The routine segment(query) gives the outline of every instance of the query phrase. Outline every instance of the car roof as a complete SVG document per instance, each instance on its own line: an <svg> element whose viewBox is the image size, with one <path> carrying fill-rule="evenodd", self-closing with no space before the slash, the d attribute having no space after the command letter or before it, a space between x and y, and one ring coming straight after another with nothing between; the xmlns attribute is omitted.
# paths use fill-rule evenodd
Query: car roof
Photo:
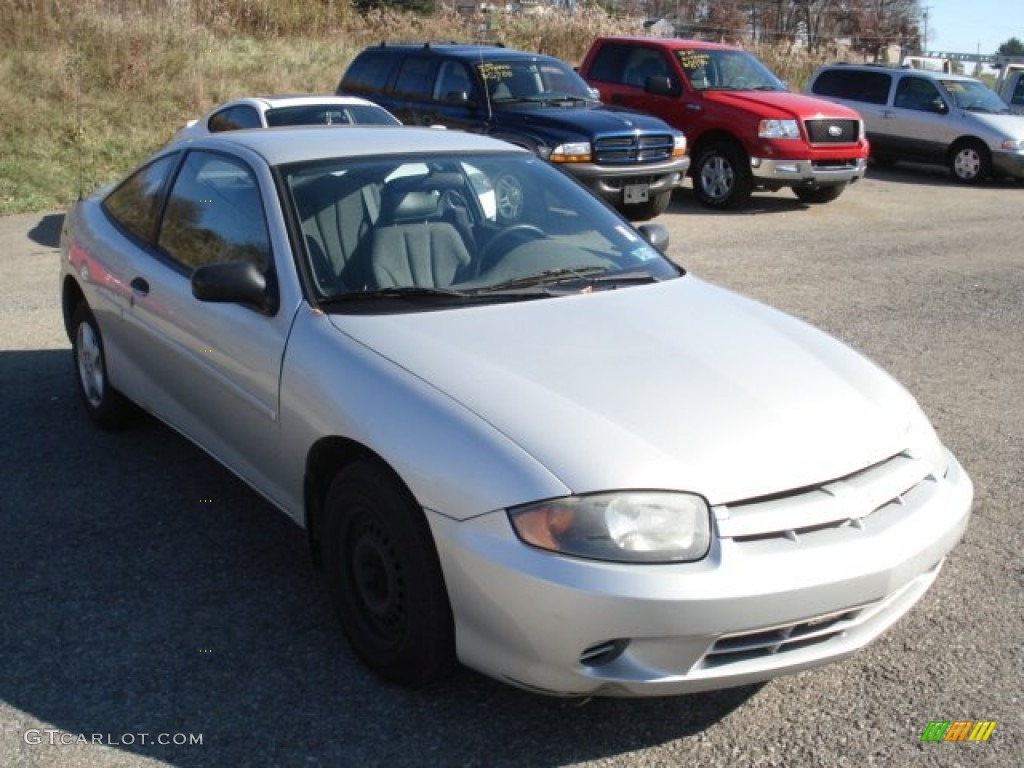
<svg viewBox="0 0 1024 768"><path fill-rule="evenodd" d="M689 39L634 36L605 36L600 39L607 41L631 43L674 50L685 49L700 49L733 51L741 49L731 45L706 41Z"/></svg>
<svg viewBox="0 0 1024 768"><path fill-rule="evenodd" d="M916 69L911 67L894 64L856 63L838 62L831 64L825 65L820 68L819 72L838 69L854 71L883 72L898 75L904 75L909 74L935 80L946 80L977 82L983 82L975 78L965 75L954 73L937 72L929 70Z"/></svg>
<svg viewBox="0 0 1024 768"><path fill-rule="evenodd" d="M466 60L473 60L483 56L490 60L518 59L545 60L552 60L553 57L543 54L514 49L488 43L426 42L424 43L384 43L366 50L398 50L405 53L414 52L430 52L440 55Z"/></svg>
<svg viewBox="0 0 1024 768"><path fill-rule="evenodd" d="M295 94L293 95L255 96L239 98L213 107L208 114L237 105L248 105L270 109L274 109L292 106L306 106L327 105L348 106L361 105L377 107L374 103L365 99L353 96Z"/></svg>
<svg viewBox="0 0 1024 768"><path fill-rule="evenodd" d="M370 126L350 125L339 130L337 126L304 126L227 131L185 141L194 148L224 148L230 146L243 147L259 154L271 165L276 165L338 157L363 157L377 155L446 152L469 152L488 151L523 152L527 151L498 140L467 132L396 125L376 125Z"/></svg>

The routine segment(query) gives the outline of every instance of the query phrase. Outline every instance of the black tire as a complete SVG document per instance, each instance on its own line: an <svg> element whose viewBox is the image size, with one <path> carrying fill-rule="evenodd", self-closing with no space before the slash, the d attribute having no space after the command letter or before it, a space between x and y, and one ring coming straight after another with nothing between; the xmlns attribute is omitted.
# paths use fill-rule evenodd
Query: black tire
<svg viewBox="0 0 1024 768"><path fill-rule="evenodd" d="M975 140L965 140L955 145L950 151L948 161L950 173L956 181L966 184L975 184L989 176L991 172L991 158L988 148L980 142Z"/></svg>
<svg viewBox="0 0 1024 768"><path fill-rule="evenodd" d="M834 201L841 195L847 184L838 184L832 186L816 188L793 188L794 193L799 200L804 203L810 205L823 204Z"/></svg>
<svg viewBox="0 0 1024 768"><path fill-rule="evenodd" d="M442 678L454 664L454 624L439 561L427 520L406 489L384 466L365 460L343 469L333 480L328 491L325 506L324 556L328 588L350 646L363 663L385 680L408 686L422 685Z"/></svg>
<svg viewBox="0 0 1024 768"><path fill-rule="evenodd" d="M107 372L104 343L97 323L88 305L83 300L74 310L71 323L72 357L78 390L85 408L93 422L101 428L109 430L122 428L130 422L134 410L130 402L110 383Z"/></svg>
<svg viewBox="0 0 1024 768"><path fill-rule="evenodd" d="M707 207L715 209L733 209L744 205L749 199L753 190L753 180L748 160L743 151L732 143L720 143L711 145L701 151L694 165L692 176L698 200Z"/></svg>
<svg viewBox="0 0 1024 768"><path fill-rule="evenodd" d="M670 203L672 195L672 190L667 190L660 193L650 196L646 202L637 204L625 205L621 208L623 214L633 221L645 221L653 218L663 213L668 207Z"/></svg>

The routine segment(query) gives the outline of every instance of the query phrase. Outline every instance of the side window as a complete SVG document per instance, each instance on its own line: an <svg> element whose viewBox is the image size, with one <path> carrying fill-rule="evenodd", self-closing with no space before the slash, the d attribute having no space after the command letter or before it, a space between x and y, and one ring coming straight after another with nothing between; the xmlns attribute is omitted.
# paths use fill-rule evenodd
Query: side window
<svg viewBox="0 0 1024 768"><path fill-rule="evenodd" d="M938 106L945 105L934 83L923 78L906 76L897 85L893 105L895 107L919 111L934 112L945 111Z"/></svg>
<svg viewBox="0 0 1024 768"><path fill-rule="evenodd" d="M434 89L433 98L438 101L453 101L453 95L464 92L472 96L474 90L470 75L464 64L459 61L443 61L440 66Z"/></svg>
<svg viewBox="0 0 1024 768"><path fill-rule="evenodd" d="M256 180L250 169L239 161L217 153L197 151L188 153L171 189L157 244L172 259L190 271L202 265L233 261L251 261L262 269L268 265L270 252L265 215Z"/></svg>
<svg viewBox="0 0 1024 768"><path fill-rule="evenodd" d="M128 178L105 198L102 205L107 214L129 233L144 242L152 242L163 187L179 155L173 154L161 158L141 169Z"/></svg>
<svg viewBox="0 0 1024 768"><path fill-rule="evenodd" d="M663 76L668 74L668 69L663 56L656 50L645 48L637 48L629 56L627 60L623 78L625 84L641 88L645 86L648 76Z"/></svg>
<svg viewBox="0 0 1024 768"><path fill-rule="evenodd" d="M625 62L632 48L616 44L603 45L596 55L588 73L589 79L602 82L615 83L622 83L625 67Z"/></svg>
<svg viewBox="0 0 1024 768"><path fill-rule="evenodd" d="M350 65L337 89L338 93L365 94L373 95L383 93L390 80L396 65L402 57L383 51L370 51L359 55Z"/></svg>
<svg viewBox="0 0 1024 768"><path fill-rule="evenodd" d="M395 94L402 98L420 100L429 100L431 96L431 88L433 81L434 60L430 58L417 56L408 56L399 69L395 86Z"/></svg>
<svg viewBox="0 0 1024 768"><path fill-rule="evenodd" d="M211 132L219 132L252 128L261 128L262 124L258 113L255 108L245 105L239 105L216 113L208 120L208 127Z"/></svg>
<svg viewBox="0 0 1024 768"><path fill-rule="evenodd" d="M1015 106L1024 105L1024 75L1018 76L1018 79L1013 94L1012 94L1010 103Z"/></svg>
<svg viewBox="0 0 1024 768"><path fill-rule="evenodd" d="M815 81L812 88L813 94L882 105L887 104L891 81L891 76L881 72L870 72L851 70L834 69L823 71Z"/></svg>

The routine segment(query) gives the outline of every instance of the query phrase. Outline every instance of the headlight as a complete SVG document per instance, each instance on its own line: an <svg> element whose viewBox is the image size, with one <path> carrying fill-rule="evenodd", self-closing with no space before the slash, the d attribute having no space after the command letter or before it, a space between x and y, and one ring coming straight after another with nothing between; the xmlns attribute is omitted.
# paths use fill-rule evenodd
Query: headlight
<svg viewBox="0 0 1024 768"><path fill-rule="evenodd" d="M674 139L672 157L680 157L685 155L687 151L687 141L685 135L674 136Z"/></svg>
<svg viewBox="0 0 1024 768"><path fill-rule="evenodd" d="M548 159L554 163L566 163L591 162L591 146L589 142L573 142L559 145L552 149L551 153Z"/></svg>
<svg viewBox="0 0 1024 768"><path fill-rule="evenodd" d="M798 123L794 120L786 120L768 119L760 121L758 134L759 138L774 139L784 138L793 139L799 139L800 135Z"/></svg>
<svg viewBox="0 0 1024 768"><path fill-rule="evenodd" d="M907 429L907 443L911 455L918 459L926 461L940 478L945 474L947 467L946 451L939 438L927 417L919 407L915 406L913 415Z"/></svg>
<svg viewBox="0 0 1024 768"><path fill-rule="evenodd" d="M1019 151L1024 150L1024 139L1007 139L1002 141L1001 147L1005 150L1012 151Z"/></svg>
<svg viewBox="0 0 1024 768"><path fill-rule="evenodd" d="M707 503L699 496L682 493L635 491L569 497L526 505L508 510L509 518L517 534L525 543L562 554L607 561L655 563L696 561L706 556L710 545L710 513Z"/></svg>

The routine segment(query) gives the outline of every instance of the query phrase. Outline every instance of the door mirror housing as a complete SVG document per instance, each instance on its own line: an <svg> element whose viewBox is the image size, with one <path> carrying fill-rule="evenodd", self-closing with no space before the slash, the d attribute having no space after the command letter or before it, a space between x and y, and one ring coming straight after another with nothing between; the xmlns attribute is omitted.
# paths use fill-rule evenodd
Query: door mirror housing
<svg viewBox="0 0 1024 768"><path fill-rule="evenodd" d="M637 229L648 243L662 254L665 254L669 246L670 237L668 231L663 225L654 223L638 225Z"/></svg>
<svg viewBox="0 0 1024 768"><path fill-rule="evenodd" d="M276 291L267 276L255 264L245 261L236 261L201 266L194 271L191 278L192 293L198 300L206 302L237 303L253 307L266 314L273 314L277 308L277 298Z"/></svg>

